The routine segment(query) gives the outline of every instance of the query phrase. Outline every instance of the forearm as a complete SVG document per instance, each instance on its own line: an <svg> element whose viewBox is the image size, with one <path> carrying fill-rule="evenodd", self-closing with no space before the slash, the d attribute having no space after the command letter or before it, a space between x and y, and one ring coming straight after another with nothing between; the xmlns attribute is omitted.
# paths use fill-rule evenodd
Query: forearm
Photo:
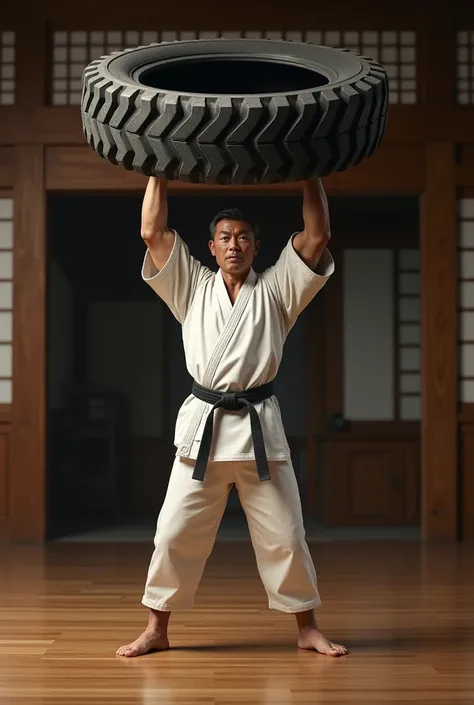
<svg viewBox="0 0 474 705"><path fill-rule="evenodd" d="M148 181L143 200L142 209L142 213L141 232L143 237L150 237L155 235L162 236L168 231L168 195L167 180L154 177L150 177Z"/></svg>
<svg viewBox="0 0 474 705"><path fill-rule="evenodd" d="M145 192L142 207L141 236L149 251L155 267L160 270L164 267L172 251L175 237L174 232L168 229L168 213L167 180L162 178L150 177Z"/></svg>
<svg viewBox="0 0 474 705"><path fill-rule="evenodd" d="M319 178L318 180L305 182L303 197L303 212L304 230L296 235L293 241L295 249L301 257L311 268L315 269L323 252L331 237L329 211L327 199L322 183Z"/></svg>
<svg viewBox="0 0 474 705"><path fill-rule="evenodd" d="M320 239L329 239L330 235L330 224L328 202L324 188L320 179L305 182L303 197L303 209L304 231L309 237Z"/></svg>

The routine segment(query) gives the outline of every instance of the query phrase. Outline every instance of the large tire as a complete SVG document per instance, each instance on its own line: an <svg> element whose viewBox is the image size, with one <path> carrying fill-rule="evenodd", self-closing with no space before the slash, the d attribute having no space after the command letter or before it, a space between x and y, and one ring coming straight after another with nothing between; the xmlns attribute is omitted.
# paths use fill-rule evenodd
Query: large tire
<svg viewBox="0 0 474 705"><path fill-rule="evenodd" d="M381 142L385 129L388 105L388 80L384 68L374 61L346 50L287 41L236 39L165 42L115 53L92 62L84 71L81 113L85 139L99 155L113 164L148 175L164 175L168 178L197 183L239 184L270 183L308 179L344 170L370 156Z"/></svg>

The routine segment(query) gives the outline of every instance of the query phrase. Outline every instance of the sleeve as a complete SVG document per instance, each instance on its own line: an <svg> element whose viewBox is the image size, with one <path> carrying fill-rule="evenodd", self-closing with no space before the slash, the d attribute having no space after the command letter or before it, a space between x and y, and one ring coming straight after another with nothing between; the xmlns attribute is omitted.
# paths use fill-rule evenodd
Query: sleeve
<svg viewBox="0 0 474 705"><path fill-rule="evenodd" d="M265 272L264 276L279 300L286 314L289 328L294 325L299 315L323 287L335 269L333 257L327 248L323 251L316 270L312 270L299 255L293 247L294 233L276 263Z"/></svg>
<svg viewBox="0 0 474 705"><path fill-rule="evenodd" d="M211 271L190 255L189 248L175 230L175 238L173 247L167 262L161 270L156 269L148 249L145 255L142 268L142 278L167 305L177 320L182 324L185 319L199 284Z"/></svg>

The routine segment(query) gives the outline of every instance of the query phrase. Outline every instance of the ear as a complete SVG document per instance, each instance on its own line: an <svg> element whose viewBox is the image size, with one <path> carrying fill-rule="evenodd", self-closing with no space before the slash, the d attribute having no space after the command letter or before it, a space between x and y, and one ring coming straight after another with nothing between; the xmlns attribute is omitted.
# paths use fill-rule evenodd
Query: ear
<svg viewBox="0 0 474 705"><path fill-rule="evenodd" d="M209 244L208 242L209 248L213 257L216 257L216 253L215 244L214 240L209 240Z"/></svg>

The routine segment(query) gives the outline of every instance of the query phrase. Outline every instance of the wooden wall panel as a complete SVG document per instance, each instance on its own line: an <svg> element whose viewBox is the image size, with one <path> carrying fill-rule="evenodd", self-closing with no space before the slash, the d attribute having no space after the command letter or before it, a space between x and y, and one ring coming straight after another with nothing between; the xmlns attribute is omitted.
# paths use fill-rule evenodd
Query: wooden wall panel
<svg viewBox="0 0 474 705"><path fill-rule="evenodd" d="M462 449L461 453L462 463L461 491L462 501L462 537L467 540L474 540L474 423L466 423L462 428Z"/></svg>
<svg viewBox="0 0 474 705"><path fill-rule="evenodd" d="M15 227L14 270L16 274L14 283L13 354L13 403L10 463L10 532L12 540L16 542L43 541L45 534L45 487L46 483L45 466L46 441L45 426L46 382L45 347L45 320L46 290L45 286L46 254L45 202L43 148L38 146L25 145L15 148L15 159L14 221Z"/></svg>
<svg viewBox="0 0 474 705"><path fill-rule="evenodd" d="M8 517L9 500L8 499L8 466L9 462L8 455L8 434L3 427L0 427L0 522L5 521Z"/></svg>
<svg viewBox="0 0 474 705"><path fill-rule="evenodd" d="M383 146L402 144L416 146L431 141L450 141L455 137L456 141L468 143L473 139L472 126L474 119L474 106L467 105L450 107L441 105L436 107L436 111L421 103L417 105L391 105L385 134L383 140ZM81 123L80 110L78 106L56 106L40 105L27 111L4 106L0 106L0 123L2 127L1 143L5 145L13 145L24 142L35 144L81 146L85 144Z"/></svg>
<svg viewBox="0 0 474 705"><path fill-rule="evenodd" d="M422 319L422 474L423 480L422 529L424 538L455 539L457 534L457 338L456 311L457 302L456 279L457 265L456 242L456 210L453 144L427 144L427 186L421 200L421 230L420 234L422 283L421 287Z"/></svg>
<svg viewBox="0 0 474 705"><path fill-rule="evenodd" d="M14 147L0 147L0 189L10 189L13 187L14 179Z"/></svg>
<svg viewBox="0 0 474 705"><path fill-rule="evenodd" d="M9 527L9 505L8 488L9 466L9 438L10 424L0 425L0 544L10 542Z"/></svg>
<svg viewBox="0 0 474 705"><path fill-rule="evenodd" d="M416 525L419 520L419 464L417 460L418 441L359 440L343 438L326 443L327 461L324 482L324 524L335 526L355 526L384 525L389 526Z"/></svg>

